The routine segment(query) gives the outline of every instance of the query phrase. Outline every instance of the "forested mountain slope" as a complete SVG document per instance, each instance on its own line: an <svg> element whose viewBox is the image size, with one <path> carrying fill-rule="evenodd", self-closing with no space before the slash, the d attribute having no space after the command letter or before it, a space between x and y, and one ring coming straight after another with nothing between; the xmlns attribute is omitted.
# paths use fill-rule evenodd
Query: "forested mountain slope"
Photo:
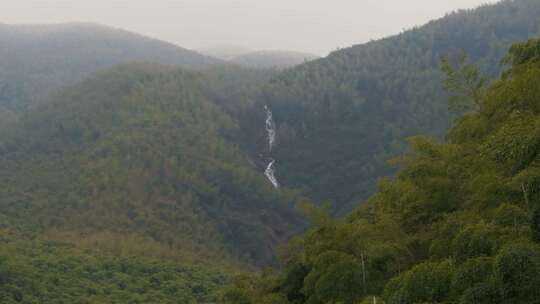
<svg viewBox="0 0 540 304"><path fill-rule="evenodd" d="M502 77L481 93L475 110L460 117L447 135L447 144L425 136L410 138L412 151L393 161L403 167L395 179L384 179L366 205L357 209L344 220L336 221L314 208L310 215L317 227L291 244L284 255L285 270L278 276L264 276L259 279L239 279L221 301L225 303L307 303L311 304L334 303L380 303L391 304L414 303L491 303L539 303L540 293L540 122L540 39L513 45L506 60L507 68Z"/></svg>
<svg viewBox="0 0 540 304"><path fill-rule="evenodd" d="M292 67L319 58L315 55L306 53L289 51L255 51L231 58L229 61L242 66L254 68L273 68L280 69Z"/></svg>
<svg viewBox="0 0 540 304"><path fill-rule="evenodd" d="M168 43L125 31L94 24L78 23L51 25L0 25L0 109L5 109L3 114L6 119L9 112L13 113L32 105L47 98L48 94L67 85L76 83L99 69L112 67L117 64L139 61L182 66L180 67L200 69L220 62L219 60L204 56Z"/></svg>
<svg viewBox="0 0 540 304"><path fill-rule="evenodd" d="M254 265L267 265L273 261L275 246L303 227L303 221L294 208L298 196L287 190L275 191L236 143L238 134L237 124L215 98L214 89L225 87L227 83L218 84L218 73L212 78L203 74L148 64L133 64L102 72L54 96L51 100L28 112L16 123L0 131L0 177L3 186L0 190L0 222L9 227L34 231L51 239L69 241L82 246L118 254L124 252L145 256L202 261L221 260L224 264L239 261Z"/></svg>
<svg viewBox="0 0 540 304"><path fill-rule="evenodd" d="M265 115L261 109L267 104L273 112L277 127L277 144L272 156L276 161L277 176L283 185L304 190L305 194L317 201L330 201L336 212L345 212L365 199L374 189L377 177L392 174L393 170L383 163L386 159L405 149L404 138L419 133L441 136L449 126L451 118L445 102L446 97L441 88L440 58L443 54L452 56L463 51L470 55L470 60L480 65L482 71L494 78L500 70L499 60L513 42L526 39L540 34L540 2L536 0L514 0L453 13L441 19L392 37L337 51L328 56L286 71L280 75L258 95L253 115ZM247 120L243 128L247 130L253 128L251 120Z"/></svg>
<svg viewBox="0 0 540 304"><path fill-rule="evenodd" d="M219 46L204 48L195 49L195 51L205 55L223 60L227 61L232 59L232 58L240 56L249 53L256 51L247 47L231 45L229 46L224 46Z"/></svg>
<svg viewBox="0 0 540 304"><path fill-rule="evenodd" d="M22 303L21 293L34 303L82 295L96 302L113 299L143 303L152 296L166 303L177 297L189 301L214 301L213 290L228 279L222 273L202 266L185 270L182 264L208 264L266 266L275 263L275 247L306 227L295 206L306 195L318 204L329 200L334 215L354 208L374 192L376 178L397 172L384 161L406 150L405 137L422 133L441 139L452 121L442 86L441 55L454 57L464 51L493 80L501 73L500 61L513 42L540 35L540 1L516 0L456 13L395 36L334 52L329 56L281 72L220 66L194 72L172 66L198 69L220 62L155 40L94 25L76 24L38 28L0 25L0 58L0 243L0 297ZM259 281L240 281L223 299L237 303L354 303L369 295L383 296L388 303L442 302L499 303L536 297L539 258L537 249L538 211L536 204L537 157L538 41L512 48L510 70L486 92L476 113L466 115L450 132L448 145L424 138L413 139L412 152L399 162L405 167L396 178L382 181L379 192L344 221L335 221L313 208L311 216L317 227L285 251L286 268L280 277L266 277ZM272 112L277 127L276 146L269 150L265 106ZM275 160L280 188L275 189L261 173L270 160ZM99 72L79 83L88 73L127 61L147 61L165 64L132 63ZM80 282L61 269L66 264L80 271ZM531 285L514 283L523 272ZM473 265L481 274L468 272Z"/></svg>
<svg viewBox="0 0 540 304"><path fill-rule="evenodd" d="M105 255L89 250L82 250L66 242L21 239L20 235L14 234L3 228L0 232L0 271L2 283L0 287L0 302L4 304L31 303L126 303L134 304L155 303L212 303L217 301L220 288L228 281L228 274L224 271L198 265L179 263L169 260L131 256L119 256Z"/></svg>

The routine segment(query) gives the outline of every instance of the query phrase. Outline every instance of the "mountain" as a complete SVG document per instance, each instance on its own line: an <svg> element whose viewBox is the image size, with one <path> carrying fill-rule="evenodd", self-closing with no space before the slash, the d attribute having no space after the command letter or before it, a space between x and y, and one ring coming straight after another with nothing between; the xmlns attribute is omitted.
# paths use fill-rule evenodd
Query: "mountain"
<svg viewBox="0 0 540 304"><path fill-rule="evenodd" d="M116 254L125 253L184 261L206 262L219 260L221 264L268 265L274 262L276 246L304 228L304 221L295 209L299 196L285 188L277 192L238 145L238 124L215 97L213 90L227 85L217 83L219 78L166 66L139 63L121 66L102 72L53 96L50 100L25 113L17 122L0 131L0 176L3 186L0 192L0 222L9 227L32 231L48 239L59 240ZM233 98L240 108L241 98Z"/></svg>
<svg viewBox="0 0 540 304"><path fill-rule="evenodd" d="M49 94L65 86L76 83L97 70L128 62L150 62L168 65L173 65L193 69L201 69L220 62L220 61L179 47L172 44L125 31L95 24L81 23L70 23L51 25L0 25L0 107L5 118L46 99Z"/></svg>
<svg viewBox="0 0 540 304"><path fill-rule="evenodd" d="M221 303L384 303L389 304L412 303L538 303L540 280L540 92L540 40L534 39L513 46L505 59L506 67L502 77L488 86L476 86L476 91L460 97L460 101L475 108L459 118L447 134L447 143L425 136L410 138L410 151L392 162L401 166L398 176L380 181L379 189L363 207L357 209L344 220L335 220L314 207L310 214L315 226L303 238L295 240L284 253L284 270L277 276L265 275L240 279L224 293ZM449 69L449 79L463 75L457 78L466 88L477 83L477 78L468 77L475 68L467 65L461 74L460 69ZM452 92L459 93L457 85Z"/></svg>
<svg viewBox="0 0 540 304"><path fill-rule="evenodd" d="M162 52L123 40L124 35L162 47L162 42L94 25L53 26L54 30L32 28L32 34L1 35L18 48L5 48L2 57L2 99L4 110L0 117L0 300L5 303L66 301L82 296L96 303L112 299L131 303L188 301L215 302L217 286L229 282L234 271L223 274L223 270L259 268L276 264L276 247L306 229L306 223L295 207L301 205L316 227L301 238L295 238L282 253L285 263L282 274L235 280L239 285L223 293L222 303L355 303L370 294L382 296L390 303L441 302L477 303L476 299L499 299L501 303L519 303L536 298L539 259L534 241L538 239L536 139L538 46L535 42L514 47L505 62L512 64L482 97L450 131L447 144L415 137L410 148L404 138L421 133L441 140L457 114L449 112L440 57L447 54L450 64L464 52L473 63L492 80L502 74L500 62L513 42L540 35L540 1L516 0L458 12L395 36L340 50L324 58L284 70L245 68L235 65L212 66L218 61L194 54L199 63L181 63L183 50L170 45ZM383 179L378 192L368 200L379 177L398 173L385 160L408 151L404 158L393 160L405 168L393 179ZM273 163L279 187L274 187L262 173ZM330 209L331 215L305 202L307 198ZM354 209L343 221L332 218ZM128 57L143 51L149 58ZM125 63L123 58L152 62ZM274 130L276 145L268 144ZM522 278L527 284L515 284L515 278ZM507 240L520 240L515 247ZM457 299L467 292L469 298Z"/></svg>
<svg viewBox="0 0 540 304"><path fill-rule="evenodd" d="M513 42L527 39L540 34L540 2L533 0L515 0L452 13L443 18L394 36L336 51L325 58L310 62L285 71L276 77L255 97L251 115L243 122L242 129L253 133L253 145L265 130L254 131L254 122L263 119L265 104L272 112L277 126L276 145L269 157L275 159L276 176L283 186L301 190L314 201L330 203L337 214L344 214L366 199L374 191L377 178L394 174L396 170L386 165L385 160L406 150L405 138L417 134L428 134L441 137L450 125L452 117L446 104L447 97L442 88L441 56L448 55L453 58L464 52L469 55L469 62L477 63L489 77L496 77L500 71L500 60Z"/></svg>
<svg viewBox="0 0 540 304"><path fill-rule="evenodd" d="M229 46L220 46L205 48L196 49L196 51L207 56L217 58L223 60L228 61L235 57L254 52L255 51L251 49L246 47L240 46L236 46L233 45Z"/></svg>
<svg viewBox="0 0 540 304"><path fill-rule="evenodd" d="M246 53L229 59L230 62L243 66L254 68L276 68L280 69L292 67L319 58L319 56L312 54L289 51L256 51L254 52Z"/></svg>
<svg viewBox="0 0 540 304"><path fill-rule="evenodd" d="M82 250L66 242L38 240L21 240L25 238L2 229L0 233L0 268L2 276L2 284L0 288L0 301L7 304L26 303L141 303L216 303L222 285L230 281L230 275L225 271L206 266L182 264L174 261L152 258L106 255L90 250Z"/></svg>
<svg viewBox="0 0 540 304"><path fill-rule="evenodd" d="M310 61L320 58L319 56L307 53L283 50L259 50L255 51L247 48L235 46L223 46L225 47L220 47L201 49L196 50L202 54L203 54L245 67L249 68L264 69L280 69L289 68Z"/></svg>
<svg viewBox="0 0 540 304"><path fill-rule="evenodd" d="M212 68L202 72L193 72L152 64L133 64L98 73L90 79L62 91L24 113L19 120L0 130L0 173L5 186L1 193L3 220L10 227L38 227L41 234L56 239L72 241L83 246L95 241L109 251L117 250L109 244L124 242L147 243L158 248L162 255L205 260L221 257L225 260L242 260L258 266L271 264L275 257L273 248L304 228L304 222L293 208L305 196L318 203L330 202L334 213L342 214L356 206L373 192L378 177L393 174L396 170L386 165L385 160L405 150L404 138L422 132L440 137L452 121L441 86L440 56L463 49L490 76L500 72L498 62L513 41L539 33L540 4L536 1L518 0L458 12L396 36L338 51L327 57L281 72L225 66ZM277 126L276 146L268 151L265 105L272 113ZM271 159L275 160L276 176L282 187L276 192L262 174Z"/></svg>

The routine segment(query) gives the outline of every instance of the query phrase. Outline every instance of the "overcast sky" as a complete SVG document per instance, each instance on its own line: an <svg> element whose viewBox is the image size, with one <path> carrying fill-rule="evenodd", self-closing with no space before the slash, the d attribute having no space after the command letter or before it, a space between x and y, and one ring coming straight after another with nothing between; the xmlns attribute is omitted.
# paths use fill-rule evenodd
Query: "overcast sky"
<svg viewBox="0 0 540 304"><path fill-rule="evenodd" d="M221 46L240 46L256 49L285 49L310 52L323 55L339 47L344 47L393 34L442 16L446 13L461 8L472 8L482 4L498 2L494 0L0 0L0 23L54 23L70 21L89 21L122 28L171 42L191 49Z"/></svg>

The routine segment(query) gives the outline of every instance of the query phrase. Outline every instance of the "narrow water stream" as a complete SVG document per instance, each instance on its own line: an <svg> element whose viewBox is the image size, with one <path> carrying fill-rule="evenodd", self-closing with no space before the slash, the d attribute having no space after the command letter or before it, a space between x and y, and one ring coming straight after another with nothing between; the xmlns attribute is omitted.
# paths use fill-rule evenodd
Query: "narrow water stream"
<svg viewBox="0 0 540 304"><path fill-rule="evenodd" d="M270 154L275 143L276 135L276 127L273 118L271 110L265 104L264 108L266 115L265 126L267 134L268 144L268 151ZM267 178L272 184L275 188L279 188L279 183L275 176L275 160L272 158L268 158L269 162L264 172L264 174Z"/></svg>

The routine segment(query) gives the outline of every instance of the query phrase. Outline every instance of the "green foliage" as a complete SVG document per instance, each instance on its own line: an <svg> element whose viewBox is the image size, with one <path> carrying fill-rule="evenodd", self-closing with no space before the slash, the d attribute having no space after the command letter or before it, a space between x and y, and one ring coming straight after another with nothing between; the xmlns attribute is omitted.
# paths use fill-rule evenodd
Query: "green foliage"
<svg viewBox="0 0 540 304"><path fill-rule="evenodd" d="M481 73L476 65L466 63L466 55L464 53L458 57L457 67L454 67L447 57L442 57L442 69L445 73L447 77L444 82L444 88L449 94L449 110L459 115L469 112L479 110L487 79Z"/></svg>
<svg viewBox="0 0 540 304"><path fill-rule="evenodd" d="M380 298L373 296L367 296L363 301L358 303L359 304L384 304L383 300Z"/></svg>
<svg viewBox="0 0 540 304"><path fill-rule="evenodd" d="M305 64L281 73L254 98L255 105L251 115L261 117L260 109L266 104L271 108L278 127L277 143L272 156L277 160L277 176L283 185L300 189L315 203L333 202L333 214L342 215L356 207L374 192L379 177L393 175L396 170L385 165L385 161L406 151L405 138L418 134L424 134L441 138L456 117L448 111L447 96L443 89L444 73L441 69L440 56L459 57L456 63L450 59L453 68L443 63L451 75L446 83L453 97L452 107L460 112L473 110L485 105L479 101L489 80L497 77L502 69L499 62L514 42L535 37L539 32L540 3L535 0L517 0L483 6L475 10L459 11L427 24L391 37L335 51L325 58ZM468 61L454 67L462 53L468 54ZM474 120L475 128L460 131L469 132L485 126L482 121ZM524 52L515 47L516 57Z"/></svg>
<svg viewBox="0 0 540 304"><path fill-rule="evenodd" d="M149 62L159 64L176 65L187 68L202 68L221 62L174 45L128 32L95 24L71 23L52 25L0 25L0 43L3 55L0 59L0 118L10 112L21 112L47 100L48 95L85 78L96 71L116 65L134 62Z"/></svg>
<svg viewBox="0 0 540 304"><path fill-rule="evenodd" d="M445 261L438 263L423 263L416 266L409 271L391 280L385 288L383 296L386 304L403 303L436 303L441 302L448 297L450 292L451 272L451 265L450 261Z"/></svg>
<svg viewBox="0 0 540 304"><path fill-rule="evenodd" d="M315 304L333 302L354 303L364 295L365 288L363 280L363 272L361 262L354 259L354 257L343 253L333 251L329 251L320 255L314 263L313 268L304 280L304 287L302 292L307 298L306 303Z"/></svg>
<svg viewBox="0 0 540 304"><path fill-rule="evenodd" d="M210 260L219 259L225 263L240 261L259 266L271 264L274 260L273 248L303 226L303 220L294 208L298 196L289 190L275 191L246 154L235 143L238 127L233 118L213 99L213 90L222 84L208 83L205 75L148 64L131 64L100 73L94 77L60 93L51 101L24 116L5 133L0 158L0 172L12 172L3 177L5 187L0 192L1 213L11 220L20 222L55 239L65 239L87 248L96 243L101 251L118 254L144 254L181 260Z"/></svg>
<svg viewBox="0 0 540 304"><path fill-rule="evenodd" d="M540 74L540 60L518 59L507 71L503 77L489 86L482 95L478 109L457 120L450 132L446 144L421 136L410 139L411 151L391 162L402 167L395 179L382 179L378 191L365 204L343 220L319 221L321 225L307 232L303 238L295 241L284 261L298 266L286 268L275 286L281 291L292 285L295 292L299 289L306 298L296 297L296 303L353 303L363 299L368 295L381 295L385 303L539 303L540 249L536 243L539 233L540 147L537 140L540 98L538 93ZM357 286L347 299L338 286ZM534 51L520 50L521 54L536 54L537 40L522 45L531 46Z"/></svg>
<svg viewBox="0 0 540 304"><path fill-rule="evenodd" d="M503 302L522 303L538 303L540 296L540 291L537 286L540 286L540 248L536 245L526 243L510 244L506 247L496 256L494 264L494 273L498 281L501 285L502 297Z"/></svg>
<svg viewBox="0 0 540 304"><path fill-rule="evenodd" d="M519 207L515 205L507 204L501 204L498 208L494 210L493 219L496 224L501 226L518 228L519 227L525 226L529 224L529 216L526 211Z"/></svg>
<svg viewBox="0 0 540 304"><path fill-rule="evenodd" d="M468 260L461 265L455 271L452 278L451 291L455 298L460 299L462 297L462 302L469 303L468 300L463 300L465 298L469 298L473 297L478 300L480 293L484 293L486 288L493 287L492 278L493 258L489 257L480 257L478 258L472 258Z"/></svg>
<svg viewBox="0 0 540 304"><path fill-rule="evenodd" d="M48 101L23 113L0 114L10 120L0 132L0 227L15 229L27 240L0 248L0 295L3 302L73 302L86 297L89 303L205 302L286 304L323 303L355 304L380 294L386 303L538 303L540 251L532 241L540 240L540 85L539 42L535 40L512 47L505 62L509 65L501 78L485 88L481 72L493 78L500 70L496 63L513 41L537 34L540 8L538 0L516 0L456 13L394 37L334 52L329 57L286 71L267 82L273 74L228 67L197 73L149 64L131 64L100 73L79 84L57 93ZM390 162L402 166L396 178L380 180L379 189L364 205L342 220L332 219L323 208L303 205L315 226L290 244L283 255L284 270L278 275L242 276L216 297L213 291L227 280L201 268L179 269L177 263L212 262L234 266L238 261L257 266L273 264L275 247L306 225L294 207L305 195L317 202L333 201L333 213L349 210L373 191L376 177L396 172L383 161L407 149L402 139L418 133L428 134L409 139L410 151ZM265 143L263 105L269 105L278 124L278 144L271 154L279 163L278 178L286 187L275 190L261 174L260 154ZM446 98L441 86L440 56L463 48L477 66L466 63L455 68L443 62L455 105L468 113L456 121L444 144L429 135L440 137L453 118L441 101ZM7 100L32 99L24 86L1 92Z"/></svg>
<svg viewBox="0 0 540 304"><path fill-rule="evenodd" d="M348 261L342 261L333 265L326 271L325 275L320 278L316 284L316 291L315 295L317 299L309 298L308 303L326 303L329 301L336 301L346 303L352 303L363 295L361 286L365 285L362 280L362 269L358 262Z"/></svg>
<svg viewBox="0 0 540 304"><path fill-rule="evenodd" d="M222 295L220 299L224 304L251 304L252 302L250 299L250 297L244 289L236 288L237 287L232 287L230 288L225 290Z"/></svg>
<svg viewBox="0 0 540 304"><path fill-rule="evenodd" d="M490 283L481 283L473 286L473 287L466 290L461 297L459 301L460 304L489 304L500 303L500 298L499 291L496 286Z"/></svg>
<svg viewBox="0 0 540 304"><path fill-rule="evenodd" d="M534 210L533 212L531 224L532 236L533 240L537 242L540 242L540 207L537 206Z"/></svg>
<svg viewBox="0 0 540 304"><path fill-rule="evenodd" d="M465 229L458 233L452 242L452 252L454 259L458 262L462 262L470 258L485 256L490 256L498 250L498 235L494 226L482 224L479 224Z"/></svg>
<svg viewBox="0 0 540 304"><path fill-rule="evenodd" d="M20 240L20 236L7 236L3 230L0 251L0 302L5 303L151 303L196 303L216 301L218 289L229 280L222 271L203 266L179 264L171 261L134 257L117 257L97 254L91 251L81 251L71 244L62 242Z"/></svg>
<svg viewBox="0 0 540 304"><path fill-rule="evenodd" d="M304 284L304 280L309 273L310 273L310 269L306 265L299 263L293 263L292 265L288 265L283 281L280 286L280 292L292 303L304 303L306 296L302 292L302 288Z"/></svg>
<svg viewBox="0 0 540 304"><path fill-rule="evenodd" d="M505 63L506 63L515 67L527 63L534 63L540 60L540 42L537 40L531 40L521 43L516 43L510 48L509 55L505 59Z"/></svg>

